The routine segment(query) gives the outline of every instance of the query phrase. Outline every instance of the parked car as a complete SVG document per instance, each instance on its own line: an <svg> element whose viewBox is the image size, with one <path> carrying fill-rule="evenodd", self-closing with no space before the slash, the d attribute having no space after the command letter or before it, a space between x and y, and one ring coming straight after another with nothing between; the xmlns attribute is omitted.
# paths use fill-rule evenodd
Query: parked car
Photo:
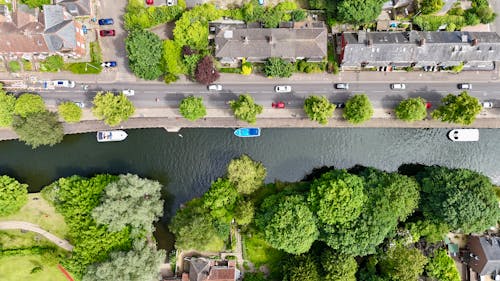
<svg viewBox="0 0 500 281"><path fill-rule="evenodd" d="M339 84L335 84L335 88L337 89L341 89L348 90L349 88L349 84L347 83L337 83Z"/></svg>
<svg viewBox="0 0 500 281"><path fill-rule="evenodd" d="M425 103L426 109L430 109L432 105L431 102L427 102Z"/></svg>
<svg viewBox="0 0 500 281"><path fill-rule="evenodd" d="M100 30L100 36L103 37L111 36L115 36L115 30Z"/></svg>
<svg viewBox="0 0 500 281"><path fill-rule="evenodd" d="M101 63L101 65L103 68L106 67L115 67L117 66L117 62L115 61L109 61Z"/></svg>
<svg viewBox="0 0 500 281"><path fill-rule="evenodd" d="M166 4L168 5L166 6L173 6L174 4L174 0L167 0Z"/></svg>
<svg viewBox="0 0 500 281"><path fill-rule="evenodd" d="M394 90L402 90L406 89L406 85L402 83L392 83L394 84L390 84L390 88Z"/></svg>
<svg viewBox="0 0 500 281"><path fill-rule="evenodd" d="M335 103L337 109L338 108L345 108L345 103L341 102L337 103Z"/></svg>
<svg viewBox="0 0 500 281"><path fill-rule="evenodd" d="M99 25L112 25L114 24L114 20L111 18L107 18L103 19L99 19L98 22Z"/></svg>
<svg viewBox="0 0 500 281"><path fill-rule="evenodd" d="M468 89L468 90L472 89L472 85L469 83L462 83L457 85L458 89Z"/></svg>
<svg viewBox="0 0 500 281"><path fill-rule="evenodd" d="M122 93L126 96L134 96L135 92L134 90L130 89L124 89L126 90L122 90Z"/></svg>
<svg viewBox="0 0 500 281"><path fill-rule="evenodd" d="M211 84L207 86L207 89L211 91L221 91L222 89L222 85L218 84Z"/></svg>
<svg viewBox="0 0 500 281"><path fill-rule="evenodd" d="M62 87L69 88L73 88L75 87L75 83L74 81L66 80L54 80L53 83L55 87Z"/></svg>
<svg viewBox="0 0 500 281"><path fill-rule="evenodd" d="M291 92L291 86L287 85L280 85L275 87L275 92L282 93L286 93Z"/></svg>
<svg viewBox="0 0 500 281"><path fill-rule="evenodd" d="M84 108L85 106L86 105L82 102L74 102L74 104L81 108Z"/></svg>
<svg viewBox="0 0 500 281"><path fill-rule="evenodd" d="M154 0L146 0L146 4L149 5L153 5L154 4Z"/></svg>
<svg viewBox="0 0 500 281"><path fill-rule="evenodd" d="M486 102L481 102L481 106L485 109L493 108L493 103L488 101L484 101Z"/></svg>
<svg viewBox="0 0 500 281"><path fill-rule="evenodd" d="M273 108L285 108L285 103L282 101L278 101L280 102L273 102L272 105Z"/></svg>

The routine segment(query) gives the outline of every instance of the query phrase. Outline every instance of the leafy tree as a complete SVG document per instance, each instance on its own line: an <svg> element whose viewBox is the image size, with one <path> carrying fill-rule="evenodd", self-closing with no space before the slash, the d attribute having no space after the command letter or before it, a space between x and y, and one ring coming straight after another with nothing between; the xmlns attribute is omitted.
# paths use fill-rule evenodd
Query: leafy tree
<svg viewBox="0 0 500 281"><path fill-rule="evenodd" d="M47 57L44 61L40 63L40 67L41 71L50 72L56 72L61 70L64 66L64 61L62 56L58 55L54 55Z"/></svg>
<svg viewBox="0 0 500 281"><path fill-rule="evenodd" d="M431 14L439 11L444 5L444 1L442 0L421 0L420 3L420 8L423 14Z"/></svg>
<svg viewBox="0 0 500 281"><path fill-rule="evenodd" d="M395 109L396 117L404 121L410 122L423 120L427 115L425 100L419 97L415 98L409 98L401 101Z"/></svg>
<svg viewBox="0 0 500 281"><path fill-rule="evenodd" d="M208 84L212 83L219 78L220 75L217 69L216 69L210 56L205 56L198 62L197 67L195 73L195 77L196 81L202 84L208 85Z"/></svg>
<svg viewBox="0 0 500 281"><path fill-rule="evenodd" d="M234 215L234 210L235 204L238 198L238 193L236 189L232 183L228 180L219 178L216 182L212 182L211 186L208 191L204 194L202 198L203 202L203 207L209 210L212 217L216 219L220 219L228 224L231 221Z"/></svg>
<svg viewBox="0 0 500 281"><path fill-rule="evenodd" d="M309 255L301 255L299 256L290 256L288 260L283 267L283 281L318 281L322 280L315 260Z"/></svg>
<svg viewBox="0 0 500 281"><path fill-rule="evenodd" d="M239 193L244 194L251 194L261 186L263 185L266 174L266 168L259 162L253 160L247 155L240 156L242 157L231 160L227 168L227 175L228 179L236 188Z"/></svg>
<svg viewBox="0 0 500 281"><path fill-rule="evenodd" d="M247 122L253 125L256 121L256 116L262 113L263 109L261 105L256 104L251 96L247 94L243 95L239 95L238 100L233 100L229 102L229 104L236 118Z"/></svg>
<svg viewBox="0 0 500 281"><path fill-rule="evenodd" d="M285 77L287 78L291 76L293 71L293 66L290 62L286 61L281 58L273 57L267 59L265 63L263 71L266 76L271 77Z"/></svg>
<svg viewBox="0 0 500 281"><path fill-rule="evenodd" d="M157 250L155 244L151 247L149 246L143 241L136 240L133 245L133 249L127 252L122 251L116 252L112 252L108 261L89 266L84 276L83 281L105 281L112 280L135 281L150 281L157 278L161 266L165 260L166 254L164 250Z"/></svg>
<svg viewBox="0 0 500 281"><path fill-rule="evenodd" d="M18 181L13 178L4 175L0 177L0 216L4 216L9 215L15 213L21 209L27 202L27 197L28 191L27 189L28 185L19 183Z"/></svg>
<svg viewBox="0 0 500 281"><path fill-rule="evenodd" d="M335 170L324 174L318 179L314 180L311 186L308 200L311 209L317 216L320 222L330 225L338 225L347 224L358 218L361 213L362 207L366 200L366 196L364 192L363 180L359 177L348 173L344 170Z"/></svg>
<svg viewBox="0 0 500 281"><path fill-rule="evenodd" d="M482 24L486 24L490 23L494 21L496 17L496 13L494 13L494 10L486 4L487 5L482 5L479 7L475 8L475 12L477 16Z"/></svg>
<svg viewBox="0 0 500 281"><path fill-rule="evenodd" d="M339 280L346 281L356 281L356 277L355 275L358 269L358 265L354 257L342 254L338 254L331 250L327 250L321 254L321 263L324 274L324 281L335 281Z"/></svg>
<svg viewBox="0 0 500 281"><path fill-rule="evenodd" d="M441 167L429 167L423 172L416 176L421 185L422 193L421 207L425 217L436 223L444 223L450 226L454 230L461 229L464 233L481 232L496 224L500 215L500 210L490 180L485 176L476 172L464 169L452 169Z"/></svg>
<svg viewBox="0 0 500 281"><path fill-rule="evenodd" d="M469 95L466 90L457 96L452 94L448 95L442 99L442 105L432 112L432 116L434 119L438 119L444 122L455 123L466 125L469 125L473 123L476 117L480 112L482 108L477 98Z"/></svg>
<svg viewBox="0 0 500 281"><path fill-rule="evenodd" d="M326 97L322 96L321 97L317 96L309 96L304 103L304 110L309 117L313 121L319 121L317 122L325 126L328 122L328 119L332 117L336 105L331 104Z"/></svg>
<svg viewBox="0 0 500 281"><path fill-rule="evenodd" d="M100 205L95 208L92 212L93 217L97 223L107 225L110 231L119 231L130 225L133 236L139 234L144 231L149 234L153 232L153 224L163 213L163 200L161 200L161 192L162 186L159 182L140 178L137 175L127 174L125 175L120 175L118 180L107 185L102 196Z"/></svg>
<svg viewBox="0 0 500 281"><path fill-rule="evenodd" d="M184 98L181 102L179 108L180 113L187 119L191 121L195 121L196 120L204 117L207 113L201 97L198 97L191 96Z"/></svg>
<svg viewBox="0 0 500 281"><path fill-rule="evenodd" d="M300 9L296 9L298 10L293 10L291 13L291 19L296 22L299 22L303 20L307 17L307 14L304 10Z"/></svg>
<svg viewBox="0 0 500 281"><path fill-rule="evenodd" d="M14 130L18 135L20 140L31 146L34 149L42 145L47 145L52 146L61 142L64 136L63 125L58 121L58 117L57 113L46 111L31 114L25 118L19 116L15 116L12 126Z"/></svg>
<svg viewBox="0 0 500 281"><path fill-rule="evenodd" d="M59 105L58 107L58 111L59 113L63 118L66 122L71 123L79 122L82 116L82 109L75 104L76 103L72 102L67 101L69 102L64 102Z"/></svg>
<svg viewBox="0 0 500 281"><path fill-rule="evenodd" d="M147 30L137 29L129 33L128 37L125 40L125 44L129 61L129 66L136 76L148 80L153 80L158 78L162 73L160 65L162 57L162 42L157 35Z"/></svg>
<svg viewBox="0 0 500 281"><path fill-rule="evenodd" d="M208 45L208 22L218 19L223 16L223 10L217 8L212 4L204 4L196 6L192 9L183 13L179 20L176 21L175 27L173 33L175 42L181 46L190 46L196 49L205 49Z"/></svg>
<svg viewBox="0 0 500 281"><path fill-rule="evenodd" d="M384 1L380 0L342 0L337 7L337 16L340 21L348 23L357 24L361 24L368 23L373 21L380 15Z"/></svg>
<svg viewBox="0 0 500 281"><path fill-rule="evenodd" d="M434 252L434 254L425 268L425 270L428 276L436 280L443 281L461 281L460 275L456 267L453 259L449 256L445 250L440 249Z"/></svg>
<svg viewBox="0 0 500 281"><path fill-rule="evenodd" d="M343 117L349 122L353 124L359 124L368 120L372 117L373 113L373 108L369 99L367 95L363 94L357 94L350 98L347 102L343 113Z"/></svg>
<svg viewBox="0 0 500 281"><path fill-rule="evenodd" d="M184 73L183 66L181 51L182 48L175 41L171 40L163 40L163 61L165 72L175 75L179 74Z"/></svg>
<svg viewBox="0 0 500 281"><path fill-rule="evenodd" d="M43 5L47 5L51 4L50 0L21 0L21 3L28 5L30 8L34 8L39 7L40 9Z"/></svg>
<svg viewBox="0 0 500 281"><path fill-rule="evenodd" d="M399 244L383 253L378 265L380 272L387 280L396 281L407 280L409 281L414 280L418 280L418 277L423 273L424 267L427 262L427 259L419 250L415 248L410 249Z"/></svg>
<svg viewBox="0 0 500 281"><path fill-rule="evenodd" d="M250 201L241 201L239 202L238 202L235 208L234 214L235 220L238 225L247 225L251 223L254 217L255 212L255 208L252 202Z"/></svg>
<svg viewBox="0 0 500 281"><path fill-rule="evenodd" d="M94 105L92 109L93 114L99 119L104 119L104 122L110 126L115 126L126 120L131 116L132 116L135 110L134 106L126 96L122 94L116 95L111 92L98 92L94 98L93 103Z"/></svg>
<svg viewBox="0 0 500 281"><path fill-rule="evenodd" d="M442 223L434 223L428 220L419 220L419 221L407 223L406 226L410 232L413 238L413 242L418 242L421 237L424 237L427 243L436 243L443 240L445 236L450 230L446 224Z"/></svg>
<svg viewBox="0 0 500 281"><path fill-rule="evenodd" d="M14 114L18 115L22 117L26 117L31 114L35 113L39 113L45 111L45 104L41 96L35 94L31 94L25 93L20 96L17 100L14 109Z"/></svg>
<svg viewBox="0 0 500 281"><path fill-rule="evenodd" d="M14 112L15 110L16 99L13 95L9 94L7 94L2 90L0 88L0 127L8 127L12 125Z"/></svg>
<svg viewBox="0 0 500 281"><path fill-rule="evenodd" d="M242 280L247 281L265 281L267 280L263 273L261 272L245 272L244 279Z"/></svg>
<svg viewBox="0 0 500 281"><path fill-rule="evenodd" d="M315 217L308 207L303 196L299 195L289 195L289 196L278 194L266 198L260 208L260 212L256 219L256 223L262 231L266 242L273 247L284 251L288 253L299 254L307 252L310 248L312 244L317 238L319 234L316 224Z"/></svg>

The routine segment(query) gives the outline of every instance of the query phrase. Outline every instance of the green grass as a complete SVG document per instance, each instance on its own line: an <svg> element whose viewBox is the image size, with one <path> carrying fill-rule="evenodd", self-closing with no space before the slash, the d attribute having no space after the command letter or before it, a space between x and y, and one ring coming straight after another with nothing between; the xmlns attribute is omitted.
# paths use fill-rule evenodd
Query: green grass
<svg viewBox="0 0 500 281"><path fill-rule="evenodd" d="M8 216L0 217L0 221L14 220L30 222L38 225L45 230L63 239L68 231L68 228L64 221L64 219L61 214L56 213L55 208L50 205L47 201L43 199L40 193L32 193L28 195L28 203L20 209L20 211L14 214ZM38 200L33 200L34 198L38 198Z"/></svg>
<svg viewBox="0 0 500 281"><path fill-rule="evenodd" d="M280 272L280 262L284 257L286 253L273 248L266 243L263 239L254 233L252 233L250 238L249 235L243 235L245 252L246 256L245 258L254 264L255 268L258 268L263 265L267 265L272 272Z"/></svg>
<svg viewBox="0 0 500 281"><path fill-rule="evenodd" d="M35 246L41 246L43 247L48 246L52 246L56 245L42 236L36 233L30 232L23 233L19 230L4 230L0 232L0 249L10 249L29 248Z"/></svg>
<svg viewBox="0 0 500 281"><path fill-rule="evenodd" d="M90 48L90 52L91 62L98 64L100 64L102 61L102 52L98 41L94 41L94 42L89 43Z"/></svg>
<svg viewBox="0 0 500 281"><path fill-rule="evenodd" d="M220 67L219 72L224 73L234 73L239 74L241 73L241 69L239 68L221 68Z"/></svg>
<svg viewBox="0 0 500 281"><path fill-rule="evenodd" d="M9 256L0 258L0 276L2 280L16 280L51 281L67 281L67 280L61 271L57 267L56 257L50 254L46 254L42 255L13 256ZM39 272L30 273L37 267L42 269Z"/></svg>
<svg viewBox="0 0 500 281"><path fill-rule="evenodd" d="M10 61L9 63L9 67L12 73L13 72L19 72L21 69L21 67L18 61Z"/></svg>

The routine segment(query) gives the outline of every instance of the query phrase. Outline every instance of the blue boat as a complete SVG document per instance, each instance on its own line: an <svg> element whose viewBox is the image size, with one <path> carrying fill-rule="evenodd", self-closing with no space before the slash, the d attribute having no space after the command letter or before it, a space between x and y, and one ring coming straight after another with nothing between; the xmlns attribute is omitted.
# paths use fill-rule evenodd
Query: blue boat
<svg viewBox="0 0 500 281"><path fill-rule="evenodd" d="M239 128L234 131L234 135L238 136L239 137L259 137L260 135L260 128Z"/></svg>

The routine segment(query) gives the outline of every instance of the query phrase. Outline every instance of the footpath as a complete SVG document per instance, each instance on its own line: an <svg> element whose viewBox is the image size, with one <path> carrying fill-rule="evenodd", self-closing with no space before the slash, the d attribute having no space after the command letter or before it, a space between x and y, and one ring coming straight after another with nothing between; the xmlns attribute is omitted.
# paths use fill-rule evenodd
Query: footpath
<svg viewBox="0 0 500 281"><path fill-rule="evenodd" d="M67 240L62 239L46 231L37 225L28 222L20 221L2 221L0 224L0 230L11 230L20 229L25 231L29 231L37 233L43 236L58 246L68 251L73 251L74 246L70 244Z"/></svg>

